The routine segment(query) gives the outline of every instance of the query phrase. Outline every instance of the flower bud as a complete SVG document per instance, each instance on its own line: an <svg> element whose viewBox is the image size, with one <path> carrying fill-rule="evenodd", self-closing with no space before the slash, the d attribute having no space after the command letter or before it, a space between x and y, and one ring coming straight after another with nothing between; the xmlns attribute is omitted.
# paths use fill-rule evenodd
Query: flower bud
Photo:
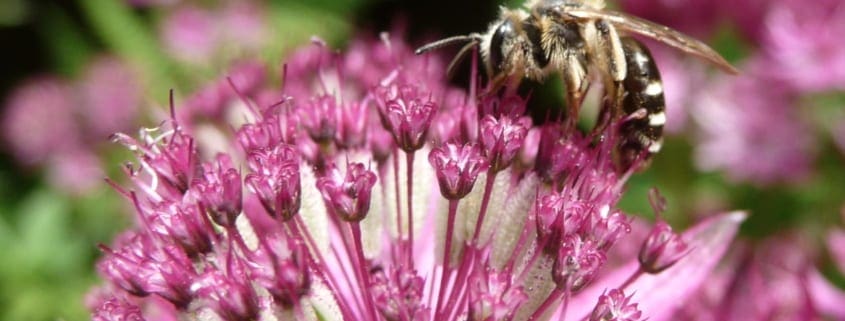
<svg viewBox="0 0 845 321"><path fill-rule="evenodd" d="M486 161L481 157L480 152L475 145L460 145L449 143L444 146L432 149L429 155L429 160L435 171L439 184L442 195L446 198L451 200L460 199L466 196L472 189L481 170L486 168Z"/></svg>
<svg viewBox="0 0 845 321"><path fill-rule="evenodd" d="M251 191L256 194L267 212L272 217L287 221L298 213L301 205L301 189L299 165L300 160L298 154L290 145L279 145L274 148L257 150L249 155L247 162L252 173L248 175L245 180Z"/></svg>
<svg viewBox="0 0 845 321"><path fill-rule="evenodd" d="M623 291L617 289L613 289L608 292L606 290L600 297L596 306L590 316L589 321L635 321L640 320L642 312L638 310L637 303L630 303L631 296L626 297Z"/></svg>
<svg viewBox="0 0 845 321"><path fill-rule="evenodd" d="M681 236L673 232L672 228L665 221L659 220L655 225L648 237L643 244L640 250L638 258L642 269L649 273L656 274L670 267L688 253L688 246Z"/></svg>
<svg viewBox="0 0 845 321"><path fill-rule="evenodd" d="M213 221L217 224L227 227L233 227L237 216L241 213L242 207L242 186L240 173L235 169L229 156L225 154L221 154L217 156L217 162L216 166L209 164L203 164L203 175L193 188L195 192L194 195L198 200L208 211Z"/></svg>
<svg viewBox="0 0 845 321"><path fill-rule="evenodd" d="M100 306L97 307L92 316L92 321L145 321L146 319L142 316L141 309L137 306L123 299L113 297L103 302Z"/></svg>
<svg viewBox="0 0 845 321"><path fill-rule="evenodd" d="M594 279L600 269L606 261L606 256L604 252L600 251L592 241L587 240L583 240L577 235L566 237L555 260L552 271L552 276L559 288L564 288L573 291L578 291Z"/></svg>
<svg viewBox="0 0 845 321"><path fill-rule="evenodd" d="M317 180L317 186L320 190L327 206L344 221L355 222L362 220L369 213L372 189L378 177L369 169L360 163L351 163L347 165L347 170L344 176L333 163L327 170L327 175Z"/></svg>
<svg viewBox="0 0 845 321"><path fill-rule="evenodd" d="M438 107L436 103L430 99L430 93L425 92L416 86L407 84L378 87L377 92L378 111L383 124L391 133L398 147L407 152L415 151L421 148L425 142L426 136Z"/></svg>
<svg viewBox="0 0 845 321"><path fill-rule="evenodd" d="M497 119L490 115L486 115L481 121L481 131L480 142L485 155L493 171L501 171L509 166L521 148L530 126L530 118L524 117L514 119L509 116L503 116Z"/></svg>

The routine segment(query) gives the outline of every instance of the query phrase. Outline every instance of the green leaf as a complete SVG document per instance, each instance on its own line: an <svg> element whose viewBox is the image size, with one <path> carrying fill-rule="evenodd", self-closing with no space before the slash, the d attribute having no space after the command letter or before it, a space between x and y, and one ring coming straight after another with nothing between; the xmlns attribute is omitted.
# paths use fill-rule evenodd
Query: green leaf
<svg viewBox="0 0 845 321"><path fill-rule="evenodd" d="M93 51L83 33L75 23L59 8L53 5L49 5L44 11L45 19L43 19L39 29L53 64L53 69L58 72L65 75L70 76L76 75L82 68Z"/></svg>

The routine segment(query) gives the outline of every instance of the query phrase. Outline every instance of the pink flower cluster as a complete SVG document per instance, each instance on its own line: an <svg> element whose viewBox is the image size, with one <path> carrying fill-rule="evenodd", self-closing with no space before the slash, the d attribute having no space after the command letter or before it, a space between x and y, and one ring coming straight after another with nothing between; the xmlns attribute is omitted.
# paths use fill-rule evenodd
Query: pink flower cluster
<svg viewBox="0 0 845 321"><path fill-rule="evenodd" d="M135 72L120 60L112 57L98 57L86 66L80 79L74 82L55 76L41 76L22 83L7 98L2 118L3 137L9 149L20 162L28 166L43 166L47 168L47 176L51 184L69 192L80 192L99 185L104 174L95 149L107 141L112 133L129 129L135 124L142 97L140 80Z"/></svg>
<svg viewBox="0 0 845 321"><path fill-rule="evenodd" d="M379 41L355 41L345 55L331 52L320 42L293 55L281 72L282 88L262 84L245 91L230 78L229 108L203 124L199 117L174 117L157 128L142 130L138 139L120 133L113 137L138 155L135 165L125 168L132 187L111 184L134 205L138 225L123 234L110 246L102 246L104 256L97 267L107 282L89 297L94 320L549 320L668 320L677 307L660 303L669 298L681 301L702 284L731 241L745 214L733 213L713 217L680 236L661 221L644 242L633 245L641 252L621 254L624 264L610 263L609 257L616 243L639 242L626 239L634 219L616 208L632 170L621 170L615 160L618 123L592 137L554 121L536 125L525 115L525 99L479 92L485 89L471 84L469 92L449 86L443 78L444 64L431 56L414 56L406 45L385 36ZM236 111L238 124L225 117Z"/></svg>
<svg viewBox="0 0 845 321"><path fill-rule="evenodd" d="M163 45L170 55L183 63L201 65L209 63L221 57L228 57L234 54L238 55L244 51L251 52L259 49L269 41L268 35L269 29L263 9L258 1L240 1L234 2L220 1L218 7L212 8L207 8L198 3L187 2L168 8L168 12L160 27L160 37ZM169 0L142 0L149 2L153 1L164 2ZM162 5L167 3L159 3L155 5Z"/></svg>

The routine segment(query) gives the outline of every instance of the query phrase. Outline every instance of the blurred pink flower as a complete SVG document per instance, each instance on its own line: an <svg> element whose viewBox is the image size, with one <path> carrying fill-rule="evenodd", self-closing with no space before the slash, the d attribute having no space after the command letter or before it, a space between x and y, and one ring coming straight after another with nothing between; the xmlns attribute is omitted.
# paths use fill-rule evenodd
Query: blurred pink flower
<svg viewBox="0 0 845 321"><path fill-rule="evenodd" d="M845 302L845 294L827 281L813 265L816 255L807 243L789 235L778 235L753 245L738 246L729 256L711 277L711 282L706 283L702 288L676 316L675 320L705 321L716 320L732 321L776 320L842 320L845 314L842 303Z"/></svg>
<svg viewBox="0 0 845 321"><path fill-rule="evenodd" d="M808 176L815 156L814 137L799 114L799 110L790 104L796 98L778 82L759 76L758 68L768 68L764 63L746 67L746 74L739 76L726 76L712 81L712 87L701 90L691 115L700 129L695 155L698 166L704 170L722 170L733 181L765 185L786 182L795 182Z"/></svg>
<svg viewBox="0 0 845 321"><path fill-rule="evenodd" d="M845 43L843 43L840 30L845 30L845 6L840 0L822 0L814 1L784 0L772 5L771 11L767 14L765 22L766 32L763 44L764 53L769 59L769 76L787 83L793 88L806 92L816 92L834 90L845 90Z"/></svg>
<svg viewBox="0 0 845 321"><path fill-rule="evenodd" d="M208 62L217 46L218 37L216 27L216 22L212 12L205 9L189 5L187 5L174 10L168 15L161 26L162 40L164 45L175 58L188 62L199 63Z"/></svg>
<svg viewBox="0 0 845 321"><path fill-rule="evenodd" d="M250 51L258 49L265 44L269 36L263 10L256 2L248 1L241 2L225 2L211 8L201 7L194 4L188 4L169 10L168 15L160 27L160 36L164 45L175 58L187 63L202 65L225 53L240 54L240 51Z"/></svg>
<svg viewBox="0 0 845 321"><path fill-rule="evenodd" d="M33 167L44 166L49 182L62 190L72 193L80 193L99 185L104 173L96 153L98 146L108 141L108 136L116 131L125 130L133 126L138 116L143 88L135 73L124 63L112 57L99 57L85 67L83 78L73 81L44 76L30 80L20 85L8 98L2 119L4 131L3 135L9 151L23 164Z"/></svg>
<svg viewBox="0 0 845 321"><path fill-rule="evenodd" d="M89 137L104 139L115 132L128 130L136 124L142 101L143 87L138 76L128 65L113 57L104 56L97 58L86 67L83 78L78 83L80 99L77 112Z"/></svg>
<svg viewBox="0 0 845 321"><path fill-rule="evenodd" d="M45 162L54 155L63 150L76 148L81 135L75 112L76 108L76 98L72 85L66 81L58 78L47 76L40 76L27 81L18 86L8 97L5 103L3 118L3 133L4 139L10 150L19 161L29 165L33 165Z"/></svg>

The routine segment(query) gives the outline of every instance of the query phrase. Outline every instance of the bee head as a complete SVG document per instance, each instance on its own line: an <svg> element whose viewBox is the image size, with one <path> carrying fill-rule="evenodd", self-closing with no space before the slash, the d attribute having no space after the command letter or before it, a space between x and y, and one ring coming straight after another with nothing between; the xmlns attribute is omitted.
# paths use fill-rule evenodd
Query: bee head
<svg viewBox="0 0 845 321"><path fill-rule="evenodd" d="M492 77L504 74L509 74L522 63L518 60L522 57L520 44L523 37L522 23L524 12L515 10L506 10L502 10L501 19L491 25L481 45L481 49L488 73Z"/></svg>
<svg viewBox="0 0 845 321"><path fill-rule="evenodd" d="M506 58L509 57L513 48L514 38L518 36L513 21L506 19L492 29L489 37L489 41L484 49L487 53L486 66L491 75L497 75L505 71Z"/></svg>

